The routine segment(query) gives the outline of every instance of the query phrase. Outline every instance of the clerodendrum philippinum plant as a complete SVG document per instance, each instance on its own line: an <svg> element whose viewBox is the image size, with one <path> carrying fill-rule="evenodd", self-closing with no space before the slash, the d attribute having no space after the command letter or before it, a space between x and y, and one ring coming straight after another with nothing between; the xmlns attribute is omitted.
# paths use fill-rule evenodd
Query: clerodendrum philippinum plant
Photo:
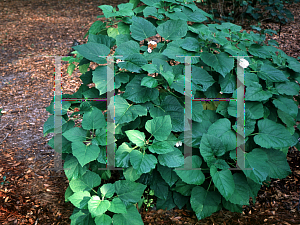
<svg viewBox="0 0 300 225"><path fill-rule="evenodd" d="M274 47L276 42L265 43L265 36L251 32L241 31L241 27L230 23L214 24L203 24L210 16L190 2L177 0L142 0L145 5L136 8L138 1L118 5L118 11L109 5L98 6L103 10L104 16L112 22L118 20L117 27L111 27L100 21L95 22L88 31L88 43L73 47L77 52L76 58L64 58L74 65L68 68L73 71L76 61L81 72L82 85L74 95L62 95L63 98L106 98L107 90L107 68L105 56L111 55L114 46L114 54L123 56L114 66L115 94L120 90L120 94L111 99L109 108L115 104L115 166L121 168L119 181L108 183L112 171L97 169L106 167L106 112L106 101L62 102L62 146L65 172L70 184L64 198L76 207L71 218L73 224L123 224L144 224L136 207L141 207L143 201L142 197L147 186L152 190L157 198L156 207L166 209L186 207L195 211L198 219L202 219L223 208L236 212L242 212L242 205L249 205L249 197L255 198L263 182L272 178L284 178L291 173L286 157L288 148L298 143L298 130L294 130L299 119L298 104L292 97L298 95L300 78L300 62ZM236 98L237 59L229 56L250 56L240 63L244 67L246 91L245 96L245 168L253 168L253 170L227 170L236 167L236 101L192 102L192 143L185 143L192 148L192 166L202 170L174 170L184 166L184 127L185 75L184 58L175 55L192 56L201 56L191 58L192 70L192 98ZM53 115L44 124L44 135L53 132ZM83 122L75 126L74 119L66 113L75 109L74 114ZM157 33L163 38L161 42L148 44ZM46 111L54 114L53 101ZM89 68L91 61L98 66L94 69ZM87 85L92 83L96 85L90 89ZM53 138L48 143L53 147ZM250 62L249 68L245 60Z"/></svg>

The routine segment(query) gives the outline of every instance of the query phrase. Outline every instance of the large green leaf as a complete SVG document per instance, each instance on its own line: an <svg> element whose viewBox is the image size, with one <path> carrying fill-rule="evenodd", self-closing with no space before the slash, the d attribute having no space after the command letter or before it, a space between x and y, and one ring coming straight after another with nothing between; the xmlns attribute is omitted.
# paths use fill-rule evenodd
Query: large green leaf
<svg viewBox="0 0 300 225"><path fill-rule="evenodd" d="M221 88L221 92L226 93L233 93L236 89L236 84L237 80L236 75L234 75L230 73L228 73L225 77L221 76L220 75L219 81Z"/></svg>
<svg viewBox="0 0 300 225"><path fill-rule="evenodd" d="M135 181L141 177L142 173L137 173L137 170L132 167L134 166L131 166L127 168L123 173L124 176L126 180L133 181Z"/></svg>
<svg viewBox="0 0 300 225"><path fill-rule="evenodd" d="M119 11L115 11L117 10L112 7L114 6L109 5L105 5L97 6L103 10L103 13L106 18L118 16L122 16L123 17L128 16L132 16L134 15L133 10L132 11L134 5L131 3L123 3L118 5Z"/></svg>
<svg viewBox="0 0 300 225"><path fill-rule="evenodd" d="M123 96L125 98L134 102L139 103L145 103L145 102L154 100L159 96L159 92L157 89L144 87L145 86L141 86L141 83L142 79L147 75L141 74L143 75L137 75L127 84L125 92Z"/></svg>
<svg viewBox="0 0 300 225"><path fill-rule="evenodd" d="M76 157L72 155L68 155L65 160L64 167L64 169L66 176L70 182L73 179L77 179L83 176L86 171L88 170L88 166L86 165L82 167Z"/></svg>
<svg viewBox="0 0 300 225"><path fill-rule="evenodd" d="M296 72L300 73L300 64L298 60L292 57L286 57L287 59L288 64L289 62L288 67Z"/></svg>
<svg viewBox="0 0 300 225"><path fill-rule="evenodd" d="M210 169L210 173L212 177L214 184L222 195L227 201L234 192L235 188L235 184L233 178L233 176L230 170L226 169L220 170L222 171L217 171L217 168L214 166L213 165Z"/></svg>
<svg viewBox="0 0 300 225"><path fill-rule="evenodd" d="M137 150L134 150L130 152L130 161L134 169L136 169L138 174L147 173L154 169L157 163L157 160L155 156L151 154L144 154Z"/></svg>
<svg viewBox="0 0 300 225"><path fill-rule="evenodd" d="M218 120L210 126L208 130L208 134L214 135L222 140L222 142L227 152L228 151L229 151L236 148L236 136L235 132L231 129L231 125L230 121L226 118L224 118Z"/></svg>
<svg viewBox="0 0 300 225"><path fill-rule="evenodd" d="M127 16L132 16L134 15L133 10L134 4L130 3L123 3L121 4L120 4L117 6L119 9L120 10L116 12L118 16L126 17Z"/></svg>
<svg viewBox="0 0 300 225"><path fill-rule="evenodd" d="M107 143L107 128L105 127L101 129L97 129L95 133L96 137L92 140L92 143L94 143L93 141L95 140L97 144L97 145L106 146L113 143L113 140L110 140L110 143Z"/></svg>
<svg viewBox="0 0 300 225"><path fill-rule="evenodd" d="M185 39L184 37L184 42L182 43L180 47L181 47L186 50L188 51L192 51L199 52L200 48L200 46L199 42L196 38L190 37L186 37Z"/></svg>
<svg viewBox="0 0 300 225"><path fill-rule="evenodd" d="M212 214L217 211L221 202L221 195L217 192L210 192L206 190L202 187L201 186L197 186L192 189L192 191L190 201L192 209L193 209L196 214L197 218L200 220L211 215Z"/></svg>
<svg viewBox="0 0 300 225"><path fill-rule="evenodd" d="M111 205L110 201L106 200L101 200L98 195L93 195L95 196L92 196L88 203L88 208L93 218L94 217L99 216L105 213L110 206Z"/></svg>
<svg viewBox="0 0 300 225"><path fill-rule="evenodd" d="M249 201L250 189L246 178L244 174L240 173L237 173L233 174L233 177L235 185L235 189L234 194L230 196L229 201L234 204L243 205L249 205Z"/></svg>
<svg viewBox="0 0 300 225"><path fill-rule="evenodd" d="M208 164L214 163L216 161L215 156L221 156L225 154L226 150L223 143L221 139L211 134L204 134L202 137L200 147L200 151L201 155Z"/></svg>
<svg viewBox="0 0 300 225"><path fill-rule="evenodd" d="M89 191L93 188L101 184L101 179L99 175L93 172L88 170L81 178L76 179L72 179L69 184L73 192L85 191Z"/></svg>
<svg viewBox="0 0 300 225"><path fill-rule="evenodd" d="M148 76L146 77L144 77L141 82L141 85L144 86L148 87L149 88L154 88L158 86L158 83L156 79L152 77ZM149 65L151 64L146 64Z"/></svg>
<svg viewBox="0 0 300 225"><path fill-rule="evenodd" d="M152 16L153 16L159 19L163 19L164 17L161 13L157 13L157 8L149 6L140 6L143 7L145 7L143 11L142 9L142 7L141 10L143 12L144 18L145 18L151 15Z"/></svg>
<svg viewBox="0 0 300 225"><path fill-rule="evenodd" d="M137 170L132 167L134 166L131 166L127 168L123 173L124 176L126 180L133 181L135 181L140 178L142 174L137 172Z"/></svg>
<svg viewBox="0 0 300 225"><path fill-rule="evenodd" d="M160 175L157 171L154 170L152 173L153 178L152 179L151 186L150 184L150 189L153 190L156 197L166 200L168 196L169 191L169 187L167 183L165 181Z"/></svg>
<svg viewBox="0 0 300 225"><path fill-rule="evenodd" d="M116 36L118 36L120 34L118 30L118 28L110 27L107 29L107 34L109 37L116 38Z"/></svg>
<svg viewBox="0 0 300 225"><path fill-rule="evenodd" d="M167 20L167 21L161 24L157 27L157 30L158 34L166 40L175 40L185 36L187 32L187 22L182 20Z"/></svg>
<svg viewBox="0 0 300 225"><path fill-rule="evenodd" d="M44 124L43 126L43 130L44 136L45 136L50 133L54 133L54 129L59 127L55 127L55 117L54 115L50 115L47 120ZM63 132L66 127L67 121L63 118L61 118L62 122L62 126L61 128Z"/></svg>
<svg viewBox="0 0 300 225"><path fill-rule="evenodd" d="M167 194L167 198L165 199L158 198L157 201L156 205L157 209L165 209L169 210L174 208L176 206L173 200L172 196L172 192L168 192Z"/></svg>
<svg viewBox="0 0 300 225"><path fill-rule="evenodd" d="M72 143L72 153L78 160L82 167L83 166L92 161L96 159L97 159L98 156L100 152L100 148L97 146L92 144L90 145L89 146L77 141Z"/></svg>
<svg viewBox="0 0 300 225"><path fill-rule="evenodd" d="M162 164L157 164L157 169L161 175L162 177L165 181L170 187L179 179L178 175L175 173L174 169L164 166L160 165Z"/></svg>
<svg viewBox="0 0 300 225"><path fill-rule="evenodd" d="M113 220L112 218L113 224L124 225L142 225L144 224L140 214L139 213L137 209L134 205L130 205L127 209L127 213L115 214L113 216Z"/></svg>
<svg viewBox="0 0 300 225"><path fill-rule="evenodd" d="M111 204L109 208L107 209L110 211L116 213L125 213L127 212L126 207L126 205L118 198L114 198L111 202Z"/></svg>
<svg viewBox="0 0 300 225"><path fill-rule="evenodd" d="M282 121L282 122L286 124L289 130L290 131L294 132L294 130L293 126L296 125L295 119L296 118L292 116L288 113L281 111L283 110L278 109L277 112L278 116Z"/></svg>
<svg viewBox="0 0 300 225"><path fill-rule="evenodd" d="M166 141L157 141L159 142L154 142L150 147L149 145L149 149L152 153L163 154L164 154L174 151L174 149L172 145L171 145Z"/></svg>
<svg viewBox="0 0 300 225"><path fill-rule="evenodd" d="M263 104L259 102L246 102L245 105L245 109L246 113L249 113L248 118L251 119L256 119L254 120L262 118L264 113Z"/></svg>
<svg viewBox="0 0 300 225"><path fill-rule="evenodd" d="M178 167L183 165L184 163L184 157L179 149L175 148L174 147L174 151L169 153L164 154L160 154L158 157L159 163L162 165L172 168Z"/></svg>
<svg viewBox="0 0 300 225"><path fill-rule="evenodd" d="M268 91L264 91L259 83L255 82L253 82L248 86L246 87L245 100L248 101L263 101L267 100L272 97L272 94Z"/></svg>
<svg viewBox="0 0 300 225"><path fill-rule="evenodd" d="M82 123L82 128L87 130L94 129L100 129L105 127L106 126L106 122L103 113L102 115L102 111L95 107L93 107L92 111L91 111L84 113Z"/></svg>
<svg viewBox="0 0 300 225"><path fill-rule="evenodd" d="M192 87L193 95L197 94L196 93L196 90L205 91L207 91L209 87L210 87L216 82L210 74L205 70L200 67L199 67L192 65L192 74L191 72L192 80Z"/></svg>
<svg viewBox="0 0 300 225"><path fill-rule="evenodd" d="M279 70L272 66L267 64L263 64L260 70L257 74L261 79L266 80L272 82L284 82L288 81L288 80L284 73L280 70Z"/></svg>
<svg viewBox="0 0 300 225"><path fill-rule="evenodd" d="M156 140L161 141L163 141L167 139L171 132L172 126L171 121L171 117L168 115L161 117L157 117L151 120L148 120L145 125L145 129L154 136Z"/></svg>
<svg viewBox="0 0 300 225"><path fill-rule="evenodd" d="M298 107L296 103L293 99L285 97L279 96L278 98L273 100L273 103L277 108L290 115L295 119L298 113Z"/></svg>
<svg viewBox="0 0 300 225"><path fill-rule="evenodd" d="M189 197L181 195L181 194L175 191L173 191L173 200L176 205L177 205L179 209L182 209L189 201Z"/></svg>
<svg viewBox="0 0 300 225"><path fill-rule="evenodd" d="M146 64L142 66L142 69L146 71L150 74L157 72L157 66L156 65L152 63L153 64Z"/></svg>
<svg viewBox="0 0 300 225"><path fill-rule="evenodd" d="M282 179L288 176L291 172L290 167L286 159L286 156L282 151L273 149L263 149L263 150L267 155L268 157L267 162L269 170L268 174L270 178L278 179Z"/></svg>
<svg viewBox="0 0 300 225"><path fill-rule="evenodd" d="M269 167L267 163L268 158L266 153L261 149L255 148L257 149L254 149L250 152L245 154L245 168L253 168L253 170L243 170L244 174L248 177L250 178L257 183L262 184L263 181L265 181L268 175Z"/></svg>
<svg viewBox="0 0 300 225"><path fill-rule="evenodd" d="M132 38L136 40L141 41L149 37L156 35L156 29L154 25L152 23L145 19L140 17L133 16L132 19L132 25L130 25L130 29Z"/></svg>
<svg viewBox="0 0 300 225"><path fill-rule="evenodd" d="M130 153L133 149L134 148L130 148L127 143L123 142L122 145L121 144L116 152L116 166L119 167L127 168L129 167Z"/></svg>
<svg viewBox="0 0 300 225"><path fill-rule="evenodd" d="M70 196L68 199L75 207L82 209L86 207L91 196L89 192L87 191L81 191L77 192Z"/></svg>
<svg viewBox="0 0 300 225"><path fill-rule="evenodd" d="M276 91L277 89L278 93L284 95L282 94L290 95L295 96L293 95L298 95L299 91L300 91L300 87L299 86L296 82L292 82L288 81L288 82L279 83L275 83Z"/></svg>
<svg viewBox="0 0 300 225"><path fill-rule="evenodd" d="M119 45L117 42L117 47L115 51L115 55L122 55L123 57L118 58L122 60L123 60L129 56L135 53L140 53L140 47L138 42L131 40L130 41L122 42ZM117 41L118 43L118 38Z"/></svg>
<svg viewBox="0 0 300 225"><path fill-rule="evenodd" d="M106 88L108 87L108 83L112 81L113 83L114 81L114 76L110 77L108 81L107 78L107 69L110 69L106 66L98 66L93 72L93 77L92 79L94 84L95 82L95 87L99 90L100 94L100 95L104 94L113 90L113 85L111 89Z"/></svg>
<svg viewBox="0 0 300 225"><path fill-rule="evenodd" d="M249 48L248 50L250 54L251 54L260 58L267 59L265 58L271 57L271 55L267 49L266 50L265 46L262 46L258 44L252 44Z"/></svg>
<svg viewBox="0 0 300 225"><path fill-rule="evenodd" d="M95 43L89 42L89 43L81 45L76 46L72 47L77 51L84 57L96 63L100 64L104 64L107 62L106 57L110 52L110 50L106 45L102 44ZM103 57L98 57L101 56Z"/></svg>
<svg viewBox="0 0 300 225"><path fill-rule="evenodd" d="M134 204L138 202L140 200L143 193L146 187L146 185L141 184L130 181L124 180L119 180L115 182L115 189L118 196L125 204L129 203L133 203Z"/></svg>
<svg viewBox="0 0 300 225"><path fill-rule="evenodd" d="M102 185L100 189L101 194L101 198L103 197L110 198L114 195L115 191L115 186L113 184L109 183Z"/></svg>
<svg viewBox="0 0 300 225"><path fill-rule="evenodd" d="M106 23L101 22L103 21L98 20L94 22L89 29L88 34L90 39L90 35L94 35L100 33L102 29L105 29Z"/></svg>
<svg viewBox="0 0 300 225"><path fill-rule="evenodd" d="M198 122L202 122L203 113L203 109L204 110L201 102L197 101L193 101L192 104L192 120Z"/></svg>
<svg viewBox="0 0 300 225"><path fill-rule="evenodd" d="M222 52L219 54L215 54L207 52L203 52L200 57L203 61L203 62L209 66L210 66L224 77L233 69L234 65L234 61L233 57L229 57L228 53Z"/></svg>
<svg viewBox="0 0 300 225"><path fill-rule="evenodd" d="M190 198L191 194L192 189L197 185L191 185L187 184L180 179L175 183L175 187L171 189L174 190L178 192L184 196L189 196Z"/></svg>
<svg viewBox="0 0 300 225"><path fill-rule="evenodd" d="M115 119L115 124L121 124L128 123L135 120L138 116L143 116L147 115L147 110L144 106L138 105L128 104L128 103L125 99L118 95L111 98L108 108L110 112L114 112L115 109L115 118L113 113L111 113L111 119ZM118 106L114 108L115 105Z"/></svg>
<svg viewBox="0 0 300 225"><path fill-rule="evenodd" d="M71 225L78 224L95 225L94 219L92 218L90 213L88 209L81 209L75 208L73 213L70 217L71 221Z"/></svg>
<svg viewBox="0 0 300 225"><path fill-rule="evenodd" d="M129 131L125 131L125 132L129 139L131 141L138 146L141 147L145 145L145 135L144 133L137 130L127 130Z"/></svg>
<svg viewBox="0 0 300 225"><path fill-rule="evenodd" d="M196 22L200 23L208 19L205 17L207 16L211 17L212 16L208 14L202 10L198 8L193 10L187 7L183 7L182 10L182 12L186 15L187 19L187 21Z"/></svg>
<svg viewBox="0 0 300 225"><path fill-rule="evenodd" d="M151 6L158 8L160 8L162 4L160 0L142 0L140 1L146 4L146 5Z"/></svg>
<svg viewBox="0 0 300 225"><path fill-rule="evenodd" d="M117 15L116 12L113 12L114 7L110 5L100 5L102 6L98 6L103 12L104 16L107 18L112 17Z"/></svg>
<svg viewBox="0 0 300 225"><path fill-rule="evenodd" d="M184 109L177 99L173 96L171 95L167 95L161 104L161 110L164 111L165 115L170 115L172 123L172 131L176 132L180 132L184 131ZM151 115L151 109L150 112L151 117L156 118L154 117L158 116L153 113Z"/></svg>
<svg viewBox="0 0 300 225"><path fill-rule="evenodd" d="M186 158L192 157L192 168L199 168L199 170L192 170L194 169L188 170L174 170L176 173L185 183L190 184L201 185L205 181L205 177L203 173L200 169L202 162L201 158L199 156L195 155L193 156L189 156ZM182 165L180 168L184 168Z"/></svg>
<svg viewBox="0 0 300 225"><path fill-rule="evenodd" d="M72 142L77 142L81 141L81 142L86 140L86 131L84 129L77 127L73 127L75 128L72 128L63 133L63 136L68 140Z"/></svg>
<svg viewBox="0 0 300 225"><path fill-rule="evenodd" d="M185 49L178 47L182 44L183 40L184 39L180 39L170 43L170 41L167 46L167 48L161 53L171 59L173 59L178 62L183 63L185 62L185 58L183 57L175 57L180 55L189 56L197 56L200 54L198 53L189 51L183 50ZM195 64L199 62L199 57L192 57L191 60L191 64Z"/></svg>
<svg viewBox="0 0 300 225"><path fill-rule="evenodd" d="M102 215L95 217L95 221L96 225L110 225L112 224L112 220L111 217L105 214L102 214Z"/></svg>
<svg viewBox="0 0 300 225"><path fill-rule="evenodd" d="M121 69L125 69L129 71L129 72L133 72L137 73L141 72L142 69L140 68L144 65L147 64L147 60L142 55L138 53L134 53L126 58L124 62L119 62L118 65Z"/></svg>
<svg viewBox="0 0 300 225"><path fill-rule="evenodd" d="M264 148L273 148L278 149L286 147L294 146L297 142L296 138L290 134L284 126L273 121L268 119L262 119L264 120L259 120L258 123L259 132L258 134L254 136L254 142Z"/></svg>
<svg viewBox="0 0 300 225"><path fill-rule="evenodd" d="M108 48L112 48L116 43L116 40L114 38L106 36L107 35L97 34L99 35L92 34L90 33L88 37L88 42L93 42L106 45ZM103 21L98 21L101 22Z"/></svg>

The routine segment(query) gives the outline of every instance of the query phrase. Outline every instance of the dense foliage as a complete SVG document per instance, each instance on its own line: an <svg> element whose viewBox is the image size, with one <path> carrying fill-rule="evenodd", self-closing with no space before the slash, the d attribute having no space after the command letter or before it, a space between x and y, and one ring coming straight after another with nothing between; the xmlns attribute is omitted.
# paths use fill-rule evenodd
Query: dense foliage
<svg viewBox="0 0 300 225"><path fill-rule="evenodd" d="M255 0L251 1L247 0L240 1L240 0L200 0L196 2L209 8L209 12L216 17L215 21L228 21L232 22L243 21L245 20L249 22L255 21L260 22L266 20L283 24L285 24L292 20L293 22L294 17L290 11L286 8L285 8L284 4L290 4L294 2L299 2L299 0Z"/></svg>
<svg viewBox="0 0 300 225"><path fill-rule="evenodd" d="M145 5L136 8L139 1L133 0L128 3L118 5L118 10L108 5L99 6L103 11L106 22L96 21L88 31L88 43L72 47L76 50L76 58L65 57L70 63L69 70L70 74L77 66L81 72L82 85L74 95L63 95L63 99L72 98L85 99L106 98L108 91L123 92L111 98L108 109L112 110L115 105L115 114L110 115L115 121L115 164L120 170L120 179L113 183L107 182L113 171L97 169L106 167L107 127L107 106L105 101L62 102L62 145L65 173L69 181L65 196L66 201L70 201L76 207L71 218L73 224L138 224L144 224L136 207L142 207L144 190L152 190L157 198L156 207L166 209L186 207L195 211L198 219L202 219L223 208L236 212L242 212L242 205L249 205L249 196L254 199L262 184L271 178L284 178L291 173L286 157L288 148L298 143L299 131L295 131L296 122L300 119L298 104L293 98L299 94L300 70L300 63L275 47L277 41L270 41L265 45L265 35L245 31L241 32L241 27L232 23L212 24L202 24L214 18L200 9L192 1L172 0L142 0ZM192 78L192 98L237 98L237 67L244 67L246 92L245 97L245 167L254 170L228 170L236 167L236 155L237 105L236 101L214 101L208 102L192 101L192 131L186 133L193 141L185 143L184 132L185 116L185 73L184 58L176 55L191 56L200 56L191 58ZM114 65L114 87L108 86L106 58L98 57L111 55L114 48L114 56L123 55ZM44 136L54 131L54 116L52 114L44 124ZM148 44L157 33L165 39L150 50ZM187 159L191 160L194 170L179 170ZM192 147L192 155L184 159L184 145ZM231 56L250 56L239 62ZM54 102L46 110L54 114ZM92 61L98 65L95 69L89 68ZM48 144L54 148L54 138ZM74 119L82 123L75 125ZM95 87L87 87L93 82ZM70 117L68 111L74 112Z"/></svg>

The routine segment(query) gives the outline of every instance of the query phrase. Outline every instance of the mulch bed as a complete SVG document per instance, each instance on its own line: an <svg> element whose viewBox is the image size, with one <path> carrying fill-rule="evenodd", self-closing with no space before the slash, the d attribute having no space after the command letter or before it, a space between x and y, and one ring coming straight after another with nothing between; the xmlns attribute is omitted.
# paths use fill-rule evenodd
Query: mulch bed
<svg viewBox="0 0 300 225"><path fill-rule="evenodd" d="M53 98L54 68L54 55L66 55L69 51L74 38L82 42L82 38L92 23L96 20L96 16L103 14L97 6L104 4L116 6L122 2L114 1L57 1L53 0L45 1L7 1L0 1L0 100L0 106L6 113L2 116L0 124L0 183L6 176L6 183L0 187L0 224L70 224L70 216L73 210L72 203L64 203L64 195L68 182L63 172L53 171L54 166L53 159L54 151L47 145L47 141L51 139L52 135L43 136L43 125L50 114L45 109ZM287 158L292 171L291 175L284 179L280 180L273 179L269 187L263 186L259 192L255 205L245 206L242 214L222 210L199 222L193 213L184 209L162 210L147 210L143 208L140 212L145 224L271 224L300 224L299 213L299 183L300 175L299 164L300 152L294 148L290 148ZM296 58L300 56L300 25L299 21L300 9L300 3L288 6L295 17L295 21L283 26L280 36L272 37L280 43L280 48L289 55ZM80 85L79 72L75 70L72 76L67 75L67 64L62 64L62 85L63 93L74 93ZM267 28L279 29L279 24L262 24Z"/></svg>

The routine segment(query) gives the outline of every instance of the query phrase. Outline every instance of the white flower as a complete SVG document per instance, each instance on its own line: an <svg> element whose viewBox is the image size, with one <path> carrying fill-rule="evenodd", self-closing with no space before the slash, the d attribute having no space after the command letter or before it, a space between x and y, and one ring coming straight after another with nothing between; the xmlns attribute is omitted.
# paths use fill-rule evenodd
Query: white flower
<svg viewBox="0 0 300 225"><path fill-rule="evenodd" d="M153 41L149 41L148 44L149 46L149 44L152 45L157 45L157 42Z"/></svg>
<svg viewBox="0 0 300 225"><path fill-rule="evenodd" d="M157 47L157 42L153 41L149 41L148 44L148 50L147 48L148 53L151 53L153 49Z"/></svg>
<svg viewBox="0 0 300 225"><path fill-rule="evenodd" d="M240 59L239 66L245 69L246 68L249 66L249 62L245 59Z"/></svg>
<svg viewBox="0 0 300 225"><path fill-rule="evenodd" d="M117 65L119 62L125 62L123 60L117 59L116 61Z"/></svg>
<svg viewBox="0 0 300 225"><path fill-rule="evenodd" d="M180 141L179 140L176 144L176 147L182 146L182 142Z"/></svg>

